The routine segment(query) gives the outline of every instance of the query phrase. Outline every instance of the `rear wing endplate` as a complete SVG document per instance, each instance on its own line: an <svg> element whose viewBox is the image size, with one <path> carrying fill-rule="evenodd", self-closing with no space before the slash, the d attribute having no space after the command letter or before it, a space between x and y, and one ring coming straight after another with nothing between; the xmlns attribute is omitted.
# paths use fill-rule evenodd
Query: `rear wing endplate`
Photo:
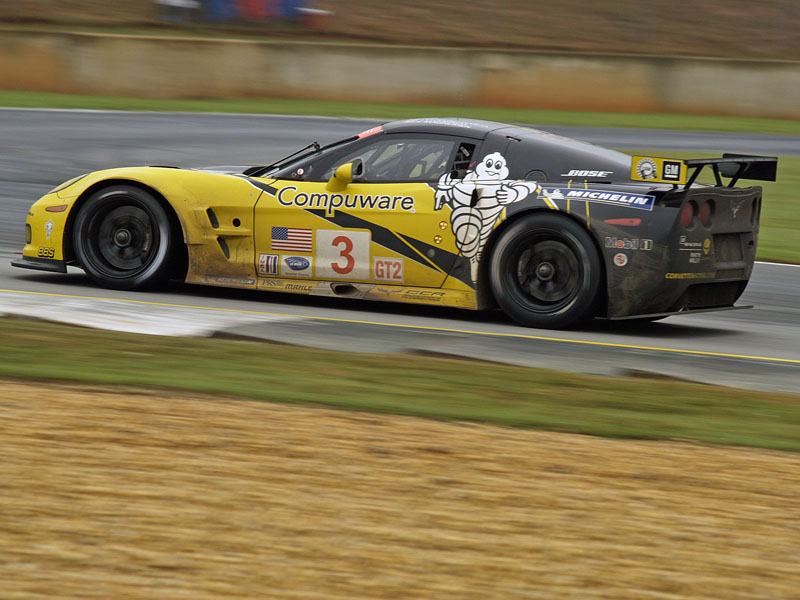
<svg viewBox="0 0 800 600"><path fill-rule="evenodd" d="M676 186L683 185L685 190L692 185L706 166L711 167L718 187L734 187L740 179L767 181L775 181L777 172L777 157L769 157L724 153L721 158L705 158L685 160L638 156L632 157L631 180L655 183L668 183ZM724 184L721 177L729 178L728 184Z"/></svg>

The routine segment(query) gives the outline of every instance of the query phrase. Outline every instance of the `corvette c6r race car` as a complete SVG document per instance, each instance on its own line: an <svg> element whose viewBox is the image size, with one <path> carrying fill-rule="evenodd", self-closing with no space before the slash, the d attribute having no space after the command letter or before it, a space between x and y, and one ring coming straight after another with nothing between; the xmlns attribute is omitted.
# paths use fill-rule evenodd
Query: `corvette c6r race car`
<svg viewBox="0 0 800 600"><path fill-rule="evenodd" d="M655 319L670 314L732 308L749 281L756 252L762 192L761 187L733 187L742 179L775 181L777 158L728 154L716 159L679 160L629 155L529 128L479 120L427 118L391 122L321 148L316 142L273 165L199 170L168 167L142 167L107 170L76 177L43 196L29 211L23 255L14 266L65 273L67 265L77 265L101 286L127 290L149 288L171 277L193 283L312 295L335 296L479 309L499 307L522 325L547 328L572 327L594 317ZM696 179L706 166L714 182L702 184Z"/></svg>

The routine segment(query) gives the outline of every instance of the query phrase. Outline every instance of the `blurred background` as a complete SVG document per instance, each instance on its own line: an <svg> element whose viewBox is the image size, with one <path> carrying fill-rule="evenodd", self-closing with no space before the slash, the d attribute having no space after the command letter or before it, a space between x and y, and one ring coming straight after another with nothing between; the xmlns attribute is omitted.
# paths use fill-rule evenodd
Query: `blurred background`
<svg viewBox="0 0 800 600"><path fill-rule="evenodd" d="M600 0L590 3L577 0L497 0L493 2L462 2L451 0L412 0L400 3L387 0L133 0L121 4L100 0L5 0L0 3L0 25L36 28L77 27L133 33L181 31L185 33L228 36L305 38L312 34L315 40L378 42L440 46L513 48L560 52L627 53L661 55L800 60L800 9L797 0L776 0L756 3L751 0L707 0L703 2L655 0Z"/></svg>

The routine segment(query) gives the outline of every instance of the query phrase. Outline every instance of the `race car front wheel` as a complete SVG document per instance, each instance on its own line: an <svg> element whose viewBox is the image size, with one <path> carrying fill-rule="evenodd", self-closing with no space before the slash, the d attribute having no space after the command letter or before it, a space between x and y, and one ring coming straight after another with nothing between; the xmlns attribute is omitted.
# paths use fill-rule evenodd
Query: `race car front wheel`
<svg viewBox="0 0 800 600"><path fill-rule="evenodd" d="M80 265L93 280L106 287L129 290L149 288L161 282L168 276L170 254L173 238L167 213L158 200L144 190L131 186L120 185L100 190L92 195L80 209L74 227L74 250Z"/></svg>
<svg viewBox="0 0 800 600"><path fill-rule="evenodd" d="M490 261L490 283L497 303L512 319L526 326L541 328L566 328L581 324L594 316L601 282L601 262L597 251L588 232L574 221L561 215L545 213L537 213L524 216L513 222L501 236L494 248Z"/></svg>

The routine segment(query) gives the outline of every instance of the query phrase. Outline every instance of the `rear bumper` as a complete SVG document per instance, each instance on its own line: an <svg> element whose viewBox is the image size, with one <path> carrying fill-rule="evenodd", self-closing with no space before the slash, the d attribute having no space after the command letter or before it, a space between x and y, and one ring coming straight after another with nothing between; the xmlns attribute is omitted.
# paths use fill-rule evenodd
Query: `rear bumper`
<svg viewBox="0 0 800 600"><path fill-rule="evenodd" d="M675 310L666 312L632 315L613 317L609 317L606 319L615 321L626 320L657 319L665 317L679 315L725 311L748 309L753 308L753 305L741 305L737 306L730 306L706 308Z"/></svg>
<svg viewBox="0 0 800 600"><path fill-rule="evenodd" d="M743 292L751 276L756 251L761 201L761 188L724 188L707 186L667 193L661 197L649 220L637 228L593 223L593 231L599 236L606 266L608 301L605 316L612 319L652 317L733 307ZM680 220L681 209L690 203L695 206L690 223L685 225ZM704 206L711 216L704 224L697 215Z"/></svg>
<svg viewBox="0 0 800 600"><path fill-rule="evenodd" d="M40 258L24 256L22 257L11 261L11 265L15 267L30 269L49 272L62 273L66 273L67 271L65 262L63 260Z"/></svg>

